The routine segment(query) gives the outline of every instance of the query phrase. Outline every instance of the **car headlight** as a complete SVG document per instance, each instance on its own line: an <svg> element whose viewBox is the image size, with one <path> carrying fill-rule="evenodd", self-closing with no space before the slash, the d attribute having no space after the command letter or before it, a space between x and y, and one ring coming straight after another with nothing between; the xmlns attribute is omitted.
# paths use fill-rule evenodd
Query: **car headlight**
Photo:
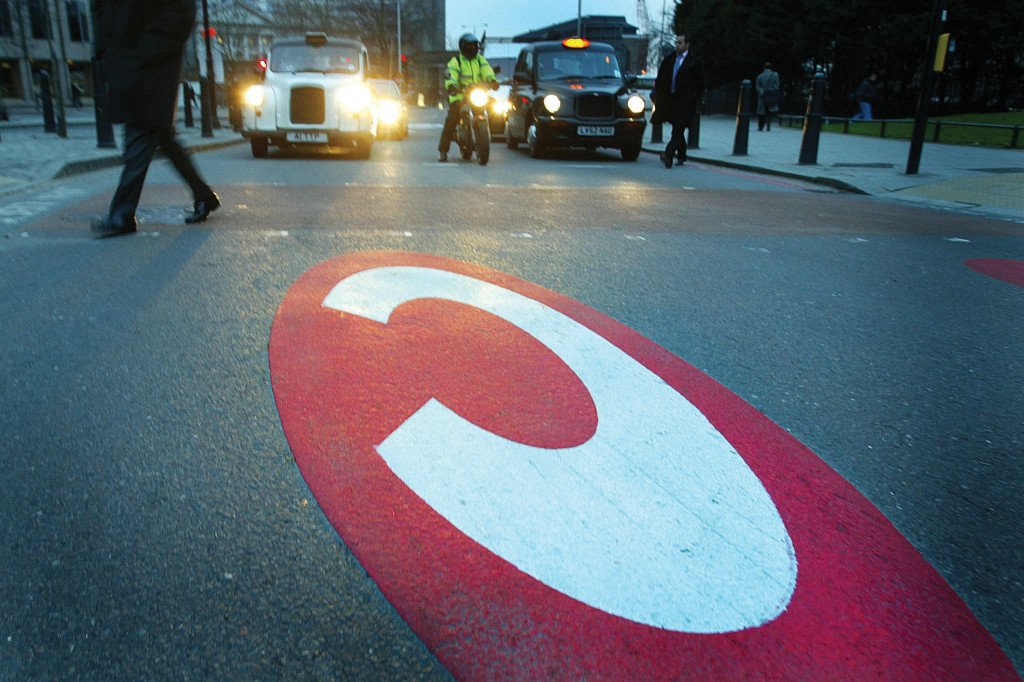
<svg viewBox="0 0 1024 682"><path fill-rule="evenodd" d="M645 108L645 103L642 97L634 95L627 100L627 109L634 114L639 114L643 112Z"/></svg>
<svg viewBox="0 0 1024 682"><path fill-rule="evenodd" d="M341 106L353 113L359 113L369 108L372 101L372 96L368 88L361 86L353 86L344 89L339 92L338 99Z"/></svg>
<svg viewBox="0 0 1024 682"><path fill-rule="evenodd" d="M502 116L506 114L510 107L508 100L495 100L492 104L492 109L493 113L499 116Z"/></svg>
<svg viewBox="0 0 1024 682"><path fill-rule="evenodd" d="M489 98L487 92L481 88L472 88L469 93L469 100L472 106L480 108L485 107Z"/></svg>
<svg viewBox="0 0 1024 682"><path fill-rule="evenodd" d="M560 109L561 101L557 95L549 94L543 98L543 104L545 108L549 113L554 114Z"/></svg>
<svg viewBox="0 0 1024 682"><path fill-rule="evenodd" d="M253 107L259 107L265 102L266 94L264 86L257 84L255 84L246 89L243 96L243 100L246 105Z"/></svg>
<svg viewBox="0 0 1024 682"><path fill-rule="evenodd" d="M378 112L380 121L387 125L391 125L397 122L400 117L400 108L397 102L390 100L381 103Z"/></svg>

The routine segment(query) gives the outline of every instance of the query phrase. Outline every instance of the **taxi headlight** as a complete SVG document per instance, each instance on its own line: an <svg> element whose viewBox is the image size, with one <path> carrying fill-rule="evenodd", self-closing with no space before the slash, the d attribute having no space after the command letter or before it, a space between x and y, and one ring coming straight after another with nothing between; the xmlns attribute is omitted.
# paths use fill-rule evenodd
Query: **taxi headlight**
<svg viewBox="0 0 1024 682"><path fill-rule="evenodd" d="M645 103L642 97L634 95L627 100L627 109L634 114L639 114L643 112L645 108Z"/></svg>
<svg viewBox="0 0 1024 682"><path fill-rule="evenodd" d="M343 89L339 93L338 99L342 107L353 113L357 113L367 109L371 106L372 97L369 89L364 86L353 86Z"/></svg>
<svg viewBox="0 0 1024 682"><path fill-rule="evenodd" d="M487 92L481 88L472 88L469 93L469 100L472 106L480 108L486 106L489 98Z"/></svg>
<svg viewBox="0 0 1024 682"><path fill-rule="evenodd" d="M492 104L492 109L493 113L499 116L505 115L509 109L509 104L508 100L495 100Z"/></svg>
<svg viewBox="0 0 1024 682"><path fill-rule="evenodd" d="M549 94L543 98L543 104L545 108L549 113L554 114L560 109L561 101L557 95Z"/></svg>
<svg viewBox="0 0 1024 682"><path fill-rule="evenodd" d="M400 117L400 109L398 103L394 101L389 100L381 103L379 109L379 117L381 122L388 125L396 123Z"/></svg>
<svg viewBox="0 0 1024 682"><path fill-rule="evenodd" d="M243 96L243 100L246 105L253 107L259 107L265 102L266 94L264 86L257 84L255 84L246 89Z"/></svg>

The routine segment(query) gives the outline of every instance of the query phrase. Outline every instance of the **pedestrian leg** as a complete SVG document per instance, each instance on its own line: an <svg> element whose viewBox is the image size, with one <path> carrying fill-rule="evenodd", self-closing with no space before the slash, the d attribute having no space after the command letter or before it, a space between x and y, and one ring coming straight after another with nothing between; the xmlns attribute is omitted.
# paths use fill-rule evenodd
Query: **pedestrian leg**
<svg viewBox="0 0 1024 682"><path fill-rule="evenodd" d="M194 202L198 202L208 200L214 197L214 192L201 176L195 167L189 155L177 141L173 127L167 127L159 130L159 146L174 166L176 170L189 186L192 192Z"/></svg>
<svg viewBox="0 0 1024 682"><path fill-rule="evenodd" d="M134 218L150 163L158 142L158 135L156 131L140 129L126 125L124 133L125 137L124 148L124 166L118 185L112 198L109 210L109 219L122 224Z"/></svg>

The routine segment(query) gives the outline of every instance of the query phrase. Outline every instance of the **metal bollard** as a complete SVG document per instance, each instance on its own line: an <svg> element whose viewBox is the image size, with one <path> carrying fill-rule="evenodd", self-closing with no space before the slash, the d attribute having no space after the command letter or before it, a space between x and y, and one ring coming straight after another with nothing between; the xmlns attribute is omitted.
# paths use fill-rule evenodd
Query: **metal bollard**
<svg viewBox="0 0 1024 682"><path fill-rule="evenodd" d="M42 69L39 73L40 85L40 93L44 125L45 132L52 133L57 132L57 128L50 88L50 77L48 71Z"/></svg>
<svg viewBox="0 0 1024 682"><path fill-rule="evenodd" d="M687 143L688 149L699 149L700 133L700 122L701 118L700 105L699 103L691 125L688 129L688 138Z"/></svg>
<svg viewBox="0 0 1024 682"><path fill-rule="evenodd" d="M752 87L751 81L746 78L741 84L737 106L735 139L732 154L735 155L748 155L749 128L751 115L749 110L750 106Z"/></svg>
<svg viewBox="0 0 1024 682"><path fill-rule="evenodd" d="M805 165L816 165L820 134L822 126L822 117L823 99L826 83L826 76L821 72L817 72L813 78L811 95L808 100L803 129L801 146L798 163Z"/></svg>

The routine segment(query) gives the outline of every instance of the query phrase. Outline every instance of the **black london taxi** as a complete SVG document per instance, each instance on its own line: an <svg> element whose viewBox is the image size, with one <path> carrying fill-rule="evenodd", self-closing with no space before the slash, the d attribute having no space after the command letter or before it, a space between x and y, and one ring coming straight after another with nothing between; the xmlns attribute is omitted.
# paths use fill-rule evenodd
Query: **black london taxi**
<svg viewBox="0 0 1024 682"><path fill-rule="evenodd" d="M537 159L553 148L618 148L625 161L635 161L639 155L646 123L644 116L645 103L642 97L630 90L619 66L615 51L611 45L578 38L539 42L527 46L520 52L515 68L506 127L506 145L512 150L525 141L531 155Z"/></svg>

